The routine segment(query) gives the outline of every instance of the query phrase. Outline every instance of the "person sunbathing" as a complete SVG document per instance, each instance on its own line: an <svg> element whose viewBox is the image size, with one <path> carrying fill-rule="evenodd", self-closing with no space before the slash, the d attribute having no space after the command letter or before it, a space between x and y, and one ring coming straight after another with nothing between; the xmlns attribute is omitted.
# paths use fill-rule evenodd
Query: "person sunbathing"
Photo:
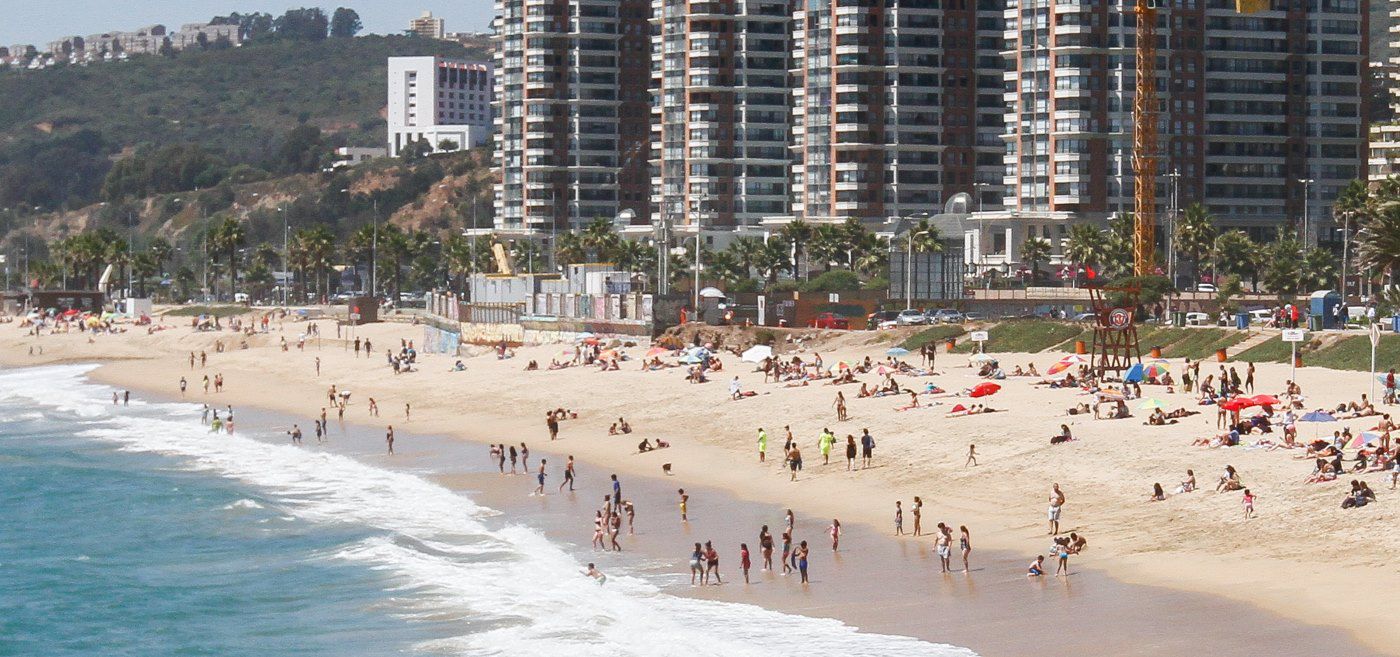
<svg viewBox="0 0 1400 657"><path fill-rule="evenodd" d="M901 411L915 409L920 407L917 393L911 390L909 392L910 400L909 404L896 408L897 411Z"/></svg>
<svg viewBox="0 0 1400 657"><path fill-rule="evenodd" d="M1080 403L1066 410L1068 415L1082 415L1091 413L1091 409L1088 403Z"/></svg>
<svg viewBox="0 0 1400 657"><path fill-rule="evenodd" d="M1331 463L1323 459L1317 459L1315 469L1304 482L1307 483L1320 483L1335 480L1337 475L1336 471Z"/></svg>
<svg viewBox="0 0 1400 657"><path fill-rule="evenodd" d="M1175 424L1179 422L1174 419L1169 419L1163 411L1159 408L1153 411L1149 416L1147 421L1143 424L1151 426L1163 426L1169 424Z"/></svg>
<svg viewBox="0 0 1400 657"><path fill-rule="evenodd" d="M1020 365L1016 365L1012 371L1011 376L1016 377L1027 376Z"/></svg>
<svg viewBox="0 0 1400 657"><path fill-rule="evenodd" d="M1066 443L1074 440L1072 433L1067 424L1062 424L1060 433L1051 437L1050 442L1053 445Z"/></svg>
<svg viewBox="0 0 1400 657"><path fill-rule="evenodd" d="M1026 372L1026 376L1033 377L1037 377L1041 376L1037 370L1036 366L1032 363L1030 363Z"/></svg>
<svg viewBox="0 0 1400 657"><path fill-rule="evenodd" d="M873 396L873 394L865 383L862 382L860 389L857 394L857 398L865 398Z"/></svg>

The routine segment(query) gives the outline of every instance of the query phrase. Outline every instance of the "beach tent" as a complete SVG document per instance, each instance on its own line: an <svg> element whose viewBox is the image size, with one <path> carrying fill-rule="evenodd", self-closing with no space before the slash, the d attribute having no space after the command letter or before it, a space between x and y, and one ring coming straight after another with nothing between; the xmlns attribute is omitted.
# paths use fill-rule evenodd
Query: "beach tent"
<svg viewBox="0 0 1400 657"><path fill-rule="evenodd" d="M766 358L772 357L773 352L771 347L766 345L755 345L744 351L741 355L741 360L747 362L752 362L757 363L762 361Z"/></svg>
<svg viewBox="0 0 1400 657"><path fill-rule="evenodd" d="M908 350L901 347L892 347L885 352L887 356L899 357L906 355L910 353Z"/></svg>

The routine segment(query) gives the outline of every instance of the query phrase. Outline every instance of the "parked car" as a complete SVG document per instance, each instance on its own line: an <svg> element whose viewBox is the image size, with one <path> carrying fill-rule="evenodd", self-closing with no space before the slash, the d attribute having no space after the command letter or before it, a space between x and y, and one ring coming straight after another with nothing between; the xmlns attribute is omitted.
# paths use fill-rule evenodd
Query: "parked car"
<svg viewBox="0 0 1400 657"><path fill-rule="evenodd" d="M963 314L963 320L966 322L976 322L984 320L984 316L980 313L972 312L968 312Z"/></svg>
<svg viewBox="0 0 1400 657"><path fill-rule="evenodd" d="M922 311L915 309L908 309L900 312L896 320L898 324L902 326L919 325L923 325L928 323L928 319Z"/></svg>
<svg viewBox="0 0 1400 657"><path fill-rule="evenodd" d="M1196 291L1199 292L1214 293L1218 291L1216 285L1209 283L1201 283L1196 286Z"/></svg>
<svg viewBox="0 0 1400 657"><path fill-rule="evenodd" d="M898 325L898 321L899 312L892 310L879 310L867 316L868 326L879 329L885 329L892 328Z"/></svg>
<svg viewBox="0 0 1400 657"><path fill-rule="evenodd" d="M1271 310L1267 309L1257 309L1248 311L1251 324L1268 324L1273 318L1273 314Z"/></svg>
<svg viewBox="0 0 1400 657"><path fill-rule="evenodd" d="M1211 317L1207 313L1199 312L1188 312L1186 315L1186 325L1191 326L1204 326L1210 324L1212 321Z"/></svg>
<svg viewBox="0 0 1400 657"><path fill-rule="evenodd" d="M960 312L954 309L945 309L938 309L931 317L931 322L950 323L961 323L965 320L965 316Z"/></svg>
<svg viewBox="0 0 1400 657"><path fill-rule="evenodd" d="M847 317L835 313L827 312L823 312L818 314L810 323L810 328L829 329L838 329L845 330L850 328L849 321Z"/></svg>
<svg viewBox="0 0 1400 657"><path fill-rule="evenodd" d="M1073 321L1084 322L1091 322L1096 321L1096 314L1091 312L1076 313L1072 318Z"/></svg>

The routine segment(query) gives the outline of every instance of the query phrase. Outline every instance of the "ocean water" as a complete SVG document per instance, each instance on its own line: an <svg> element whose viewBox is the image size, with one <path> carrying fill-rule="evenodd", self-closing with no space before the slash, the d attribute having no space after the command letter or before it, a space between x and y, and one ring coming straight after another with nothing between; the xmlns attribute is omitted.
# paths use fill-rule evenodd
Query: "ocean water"
<svg viewBox="0 0 1400 657"><path fill-rule="evenodd" d="M192 404L140 402L118 408L110 404L112 389L86 380L87 366L73 365L0 371L0 655L219 655L369 656L390 654L540 656L803 655L965 657L969 650L902 637L862 633L837 621L784 614L748 605L690 599L666 593L645 575L612 570L606 586L582 576L583 565L570 549L424 478L371 465L323 450L288 446L283 435L210 434Z"/></svg>

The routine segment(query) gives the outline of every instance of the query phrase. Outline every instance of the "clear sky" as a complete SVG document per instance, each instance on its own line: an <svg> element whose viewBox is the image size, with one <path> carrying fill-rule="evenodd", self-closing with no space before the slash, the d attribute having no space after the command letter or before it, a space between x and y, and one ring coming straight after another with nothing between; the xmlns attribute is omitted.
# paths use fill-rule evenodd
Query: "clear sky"
<svg viewBox="0 0 1400 657"><path fill-rule="evenodd" d="M307 0L0 0L0 45L33 44L41 50L47 42L69 35L85 35L114 30L127 30L158 23L173 29L184 23L205 21L215 15L261 11L279 15L287 9L305 6L320 6L329 14L338 6L347 6L358 11L367 33L397 33L406 28L409 20L427 9L445 19L448 32L486 31L493 12L491 0L341 0L335 3L321 4Z"/></svg>

